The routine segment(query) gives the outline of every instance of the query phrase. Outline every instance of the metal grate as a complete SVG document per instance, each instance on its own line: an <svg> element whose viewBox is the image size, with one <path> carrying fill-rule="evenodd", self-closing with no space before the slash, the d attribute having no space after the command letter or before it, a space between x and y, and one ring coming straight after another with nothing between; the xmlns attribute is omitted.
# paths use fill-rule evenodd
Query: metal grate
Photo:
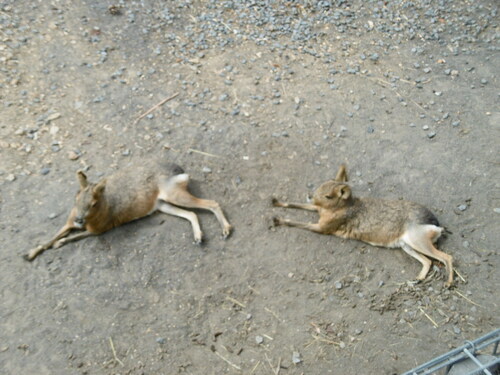
<svg viewBox="0 0 500 375"><path fill-rule="evenodd" d="M449 374L452 366L466 360L472 363L473 369L466 372L460 372L460 375L494 375L498 374L498 368L500 361L497 351L500 340L500 329L497 329L473 341L466 341L464 345L449 352L437 357L426 363L404 373L403 375L420 375L437 374L438 371L445 368L444 374ZM482 356L478 358L479 350L487 349L491 345L492 356ZM487 364L480 362L484 357L488 358Z"/></svg>

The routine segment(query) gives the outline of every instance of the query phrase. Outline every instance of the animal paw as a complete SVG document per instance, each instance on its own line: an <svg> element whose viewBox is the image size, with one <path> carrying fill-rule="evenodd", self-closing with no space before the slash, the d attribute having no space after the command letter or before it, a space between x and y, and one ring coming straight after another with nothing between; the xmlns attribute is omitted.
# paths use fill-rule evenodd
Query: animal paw
<svg viewBox="0 0 500 375"><path fill-rule="evenodd" d="M23 258L28 261L32 261L42 250L43 252L43 247L40 245L33 249L28 252L27 254L23 255Z"/></svg>
<svg viewBox="0 0 500 375"><path fill-rule="evenodd" d="M230 225L228 225L224 227L223 232L223 239L227 239L230 235L232 231L233 227Z"/></svg>
<svg viewBox="0 0 500 375"><path fill-rule="evenodd" d="M273 220L273 224L274 226L278 226L282 225L283 221L281 218L277 217L273 217L272 220Z"/></svg>
<svg viewBox="0 0 500 375"><path fill-rule="evenodd" d="M199 235L195 235L194 239L194 243L197 245L201 245L203 241L202 237L203 237L201 232Z"/></svg>

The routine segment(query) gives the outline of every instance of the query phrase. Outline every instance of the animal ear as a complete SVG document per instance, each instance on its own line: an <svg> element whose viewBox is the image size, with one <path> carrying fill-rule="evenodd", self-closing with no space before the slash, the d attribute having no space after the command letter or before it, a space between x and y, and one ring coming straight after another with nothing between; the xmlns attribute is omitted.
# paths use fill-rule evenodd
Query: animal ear
<svg viewBox="0 0 500 375"><path fill-rule="evenodd" d="M347 170L346 172L346 167L343 163L339 168L339 169L336 176L335 181L340 182L346 182L348 181Z"/></svg>
<svg viewBox="0 0 500 375"><path fill-rule="evenodd" d="M79 181L80 185L81 188L84 189L88 186L88 183L87 178L83 171L79 170L77 173L77 177Z"/></svg>
<svg viewBox="0 0 500 375"><path fill-rule="evenodd" d="M351 196L351 188L347 185L341 185L337 187L337 196L342 199L346 200L347 199Z"/></svg>
<svg viewBox="0 0 500 375"><path fill-rule="evenodd" d="M106 180L103 180L97 184L93 189L93 195L96 199L97 198L104 192L106 183Z"/></svg>

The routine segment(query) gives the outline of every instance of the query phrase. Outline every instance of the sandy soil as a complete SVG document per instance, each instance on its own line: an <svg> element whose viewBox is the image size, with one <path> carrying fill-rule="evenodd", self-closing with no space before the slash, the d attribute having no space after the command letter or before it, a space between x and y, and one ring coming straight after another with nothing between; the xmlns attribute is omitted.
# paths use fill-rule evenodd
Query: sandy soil
<svg viewBox="0 0 500 375"><path fill-rule="evenodd" d="M363 18L369 11L357 2L340 2L339 10L356 12L360 28L320 25L318 37L296 44L285 34L261 44L242 30L232 30L233 43L216 43L190 54L207 2L187 1L165 13L162 2L152 1L115 3L89 1L1 2L0 148L0 374L394 374L402 372L498 327L499 206L499 90L498 17L495 13L489 27L472 41L453 40L452 35L431 41L417 32L414 38L369 28L382 20ZM219 201L236 230L228 240L222 240L218 223L210 213L198 212L206 240L202 247L193 244L190 223L178 218L157 214L106 233L47 252L29 264L21 256L50 237L64 223L79 185L74 172L83 168L94 181L138 159L161 154L183 166L193 179L192 192ZM455 287L444 289L445 269L436 262L426 282L412 285L421 265L398 249L385 249L290 228L273 228L271 218L276 215L314 222L316 214L270 207L271 197L302 202L324 181L333 177L340 163L348 164L354 194L414 200L431 208L451 234L439 241L439 248L454 256L457 273ZM496 6L486 1L467 16L480 21ZM227 9L214 22L223 29L239 14ZM146 111L177 92L179 96L140 118ZM182 28L192 25L192 35Z"/></svg>

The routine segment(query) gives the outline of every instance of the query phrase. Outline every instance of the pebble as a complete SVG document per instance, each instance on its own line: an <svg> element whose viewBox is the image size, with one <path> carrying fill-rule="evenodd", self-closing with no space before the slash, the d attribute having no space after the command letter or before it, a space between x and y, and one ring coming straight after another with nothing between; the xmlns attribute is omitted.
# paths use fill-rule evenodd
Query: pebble
<svg viewBox="0 0 500 375"><path fill-rule="evenodd" d="M299 352L294 351L292 355L292 361L294 364L298 364L302 362L301 356Z"/></svg>
<svg viewBox="0 0 500 375"><path fill-rule="evenodd" d="M343 283L339 281L335 282L335 287L338 291L339 290L343 288Z"/></svg>
<svg viewBox="0 0 500 375"><path fill-rule="evenodd" d="M68 158L71 160L77 160L81 155L82 154L78 151L70 151L68 154Z"/></svg>
<svg viewBox="0 0 500 375"><path fill-rule="evenodd" d="M466 210L468 206L466 204L462 204L457 207L459 209L457 210L464 211Z"/></svg>
<svg viewBox="0 0 500 375"><path fill-rule="evenodd" d="M6 176L6 180L9 182L12 182L16 180L16 176L13 174L9 174Z"/></svg>
<svg viewBox="0 0 500 375"><path fill-rule="evenodd" d="M428 138L431 139L435 137L436 136L436 132L432 131L433 132L429 132L427 135Z"/></svg>
<svg viewBox="0 0 500 375"><path fill-rule="evenodd" d="M207 174L212 173L212 169L210 168L205 166L205 167L202 168L202 172Z"/></svg>
<svg viewBox="0 0 500 375"><path fill-rule="evenodd" d="M255 338L256 343L260 345L261 344L264 342L264 338L262 336L258 335Z"/></svg>
<svg viewBox="0 0 500 375"><path fill-rule="evenodd" d="M165 344L166 341L165 338L161 337L157 338L156 337L156 342L161 345L164 344Z"/></svg>
<svg viewBox="0 0 500 375"><path fill-rule="evenodd" d="M40 171L40 174L43 175L47 175L51 170L50 168L44 167L46 168L42 168Z"/></svg>

